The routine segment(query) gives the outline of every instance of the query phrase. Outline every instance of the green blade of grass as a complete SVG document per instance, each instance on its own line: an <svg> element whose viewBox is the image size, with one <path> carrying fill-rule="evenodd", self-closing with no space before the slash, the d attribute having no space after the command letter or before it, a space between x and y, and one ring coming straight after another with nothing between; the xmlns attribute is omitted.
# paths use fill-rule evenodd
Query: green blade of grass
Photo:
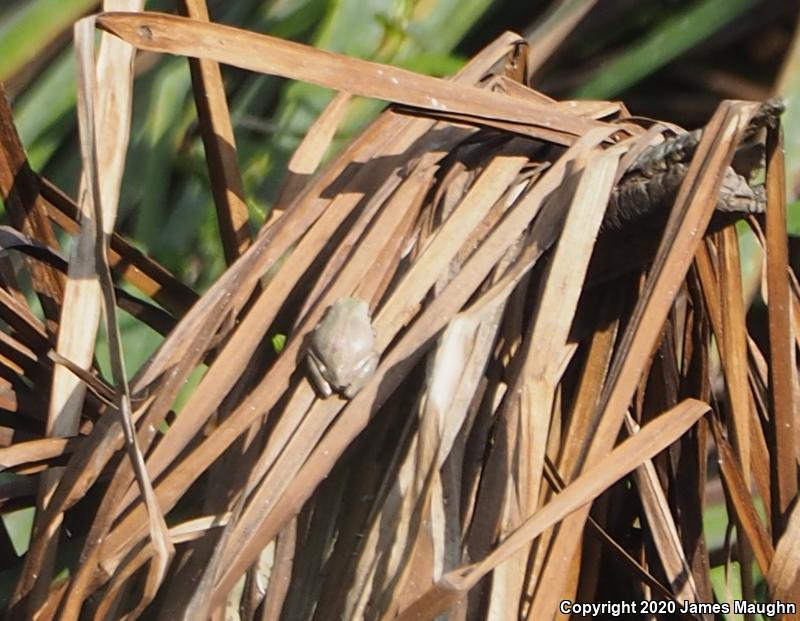
<svg viewBox="0 0 800 621"><path fill-rule="evenodd" d="M574 98L607 99L618 94L718 31L746 10L757 4L760 0L703 0L655 28L613 60L603 65L580 87L573 94Z"/></svg>
<svg viewBox="0 0 800 621"><path fill-rule="evenodd" d="M800 21L798 21L795 30L794 37L783 65L774 93L787 99L787 107L782 117L782 121L784 132L784 145L786 157L786 179L788 193L790 200L796 200L800 194L800 128ZM796 202L789 206L790 233L794 235L800 234L800 203Z"/></svg>
<svg viewBox="0 0 800 621"><path fill-rule="evenodd" d="M15 122L34 169L42 170L63 140L74 128L74 110L76 98L75 81L74 53L71 47L62 53L44 70L42 74L14 104Z"/></svg>
<svg viewBox="0 0 800 621"><path fill-rule="evenodd" d="M77 19L99 3L95 0L36 0L24 3L15 14L0 26L0 80L7 80L34 58L60 33L69 28Z"/></svg>

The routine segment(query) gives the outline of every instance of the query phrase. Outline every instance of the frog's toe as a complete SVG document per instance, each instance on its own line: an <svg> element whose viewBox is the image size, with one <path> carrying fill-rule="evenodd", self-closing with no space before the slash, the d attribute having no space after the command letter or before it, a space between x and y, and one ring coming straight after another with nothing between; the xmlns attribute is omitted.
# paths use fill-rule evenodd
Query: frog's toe
<svg viewBox="0 0 800 621"><path fill-rule="evenodd" d="M356 387L351 385L346 388L342 391L342 394L345 398L350 399L354 398L356 394L360 391L361 387L360 386Z"/></svg>

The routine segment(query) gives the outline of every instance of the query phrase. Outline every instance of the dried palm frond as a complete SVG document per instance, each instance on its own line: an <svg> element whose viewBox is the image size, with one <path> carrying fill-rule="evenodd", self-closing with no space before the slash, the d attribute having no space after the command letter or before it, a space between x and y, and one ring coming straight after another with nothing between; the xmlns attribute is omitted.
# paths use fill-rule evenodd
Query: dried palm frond
<svg viewBox="0 0 800 621"><path fill-rule="evenodd" d="M701 528L709 451L715 446L743 569L754 559L776 597L792 597L798 561L787 549L798 519L789 512L796 494L794 416L798 289L787 260L779 125L754 103L725 102L689 147L676 148L671 127L636 120L619 102L555 102L522 83L524 43L506 34L445 81L210 23L196 2L185 2L189 18L147 13L106 13L95 18L106 37L97 68L126 46L193 57L196 99L209 102L200 115L229 269L200 297L112 235L116 180L120 179L125 122L102 107L103 81L84 80L84 159L81 240L102 220L97 262L72 252L66 281L51 263L27 262L36 291L50 303L46 326L36 319L7 270L2 272L3 362L14 442L0 449L0 465L24 475L29 486L7 490L6 502L27 503L39 488L34 535L10 605L12 614L95 618L432 619L449 609L452 619L553 618L562 600L712 602L709 550ZM217 62L342 89L297 152L275 216L251 243L243 237L239 177ZM109 266L166 309L164 342L124 389L119 377L109 386L90 364L97 321L64 301L72 287L99 309L101 290L110 301L114 287L96 285L110 237ZM318 396L305 374L307 338L331 305L347 296L368 302L380 365L353 399ZM3 195L22 204L13 245L54 248L51 223L75 232L77 207L27 169L7 109L2 113L4 162L17 161L13 176L2 170ZM765 249L769 353L746 324L734 218L715 215L720 209L746 219ZM351 94L385 99L392 105L335 159L314 174ZM760 148L766 163L766 192L730 167L744 139ZM77 542L67 579L55 582L57 552ZM45 426L22 406L29 399L51 403ZM203 375L181 406L175 404L182 386L197 368ZM69 348L52 336L67 324L79 333ZM44 396L56 371L73 379ZM131 78L128 72L114 88L126 102ZM92 58L90 38L83 22L83 62ZM766 524L755 509L753 490L765 500ZM68 407L75 416L67 429L54 424ZM125 437L123 421L136 425L137 438Z"/></svg>

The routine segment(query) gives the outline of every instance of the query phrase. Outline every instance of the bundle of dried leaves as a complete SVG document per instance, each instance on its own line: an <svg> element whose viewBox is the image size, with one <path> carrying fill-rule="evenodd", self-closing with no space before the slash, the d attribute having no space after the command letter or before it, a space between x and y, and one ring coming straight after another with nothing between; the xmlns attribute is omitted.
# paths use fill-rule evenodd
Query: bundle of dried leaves
<svg viewBox="0 0 800 621"><path fill-rule="evenodd" d="M702 522L708 454L716 453L747 590L755 561L774 599L796 598L798 559L790 543L798 534L794 416L798 288L787 259L780 132L773 109L743 102L723 103L700 135L683 139L675 127L632 119L621 103L553 101L525 85L526 46L514 35L503 36L450 80L439 80L209 23L203 3L185 1L186 18L148 13L106 14L77 24L83 180L79 206L27 167L6 106L2 118L2 191L16 231L6 230L4 246L29 252L25 265L47 319L37 320L5 262L0 297L4 410L0 465L22 475L2 488L6 507L37 504L34 532L9 604L11 615L66 618L423 619L553 618L562 599L713 602ZM126 145L134 48L189 56L229 270L200 297L112 232ZM229 117L217 62L308 81L342 90L295 154L281 196L280 213L250 242ZM374 344L339 329L336 345L358 363L374 349L380 361L346 397L321 397L309 381L305 360L311 335L327 309L343 298L363 299L370 309ZM763 294L768 301L768 349L748 332L734 220L746 215L765 251ZM352 94L381 98L394 104L324 170L313 175ZM115 320L115 302L166 335L163 344L127 385ZM106 383L91 367L101 307L112 348L113 382ZM766 192L733 162L744 137L766 162ZM66 261L59 257L52 225L78 235ZM175 396L198 367L203 378L176 413ZM114 290L112 273L138 287L147 301ZM97 61L92 51L95 24L105 31ZM280 354L272 344L277 334L289 336ZM767 519L759 517L753 498L763 498Z"/></svg>

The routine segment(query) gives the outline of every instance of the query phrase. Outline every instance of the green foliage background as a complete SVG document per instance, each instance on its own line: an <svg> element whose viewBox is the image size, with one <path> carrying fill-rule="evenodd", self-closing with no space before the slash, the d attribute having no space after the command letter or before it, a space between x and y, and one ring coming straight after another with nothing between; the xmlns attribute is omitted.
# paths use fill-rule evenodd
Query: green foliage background
<svg viewBox="0 0 800 621"><path fill-rule="evenodd" d="M540 30L550 28L581 0L529 2L524 9L507 0L242 0L235 2L208 2L213 20L435 75L451 75L467 57L506 28L531 32L533 41ZM188 68L185 59L142 55L136 82L132 137L120 207L119 230L195 288L203 289L224 269L201 142L198 136ZM74 196L78 181L75 113L74 58L68 40L74 19L100 6L88 0L11 0L0 9L0 79L9 83L16 122L33 166ZM583 73L581 81L565 93L584 98L614 98L724 27L747 10L759 4L759 0L700 0L642 3L624 19L574 45L567 62L579 64L611 47L614 56ZM224 73L254 231L268 214L291 153L333 93L315 86L224 68ZM335 142L334 149L344 144L384 106L380 101L355 100ZM147 10L173 11L175 3L159 0L146 3ZM592 10L603 11L603 2Z"/></svg>

